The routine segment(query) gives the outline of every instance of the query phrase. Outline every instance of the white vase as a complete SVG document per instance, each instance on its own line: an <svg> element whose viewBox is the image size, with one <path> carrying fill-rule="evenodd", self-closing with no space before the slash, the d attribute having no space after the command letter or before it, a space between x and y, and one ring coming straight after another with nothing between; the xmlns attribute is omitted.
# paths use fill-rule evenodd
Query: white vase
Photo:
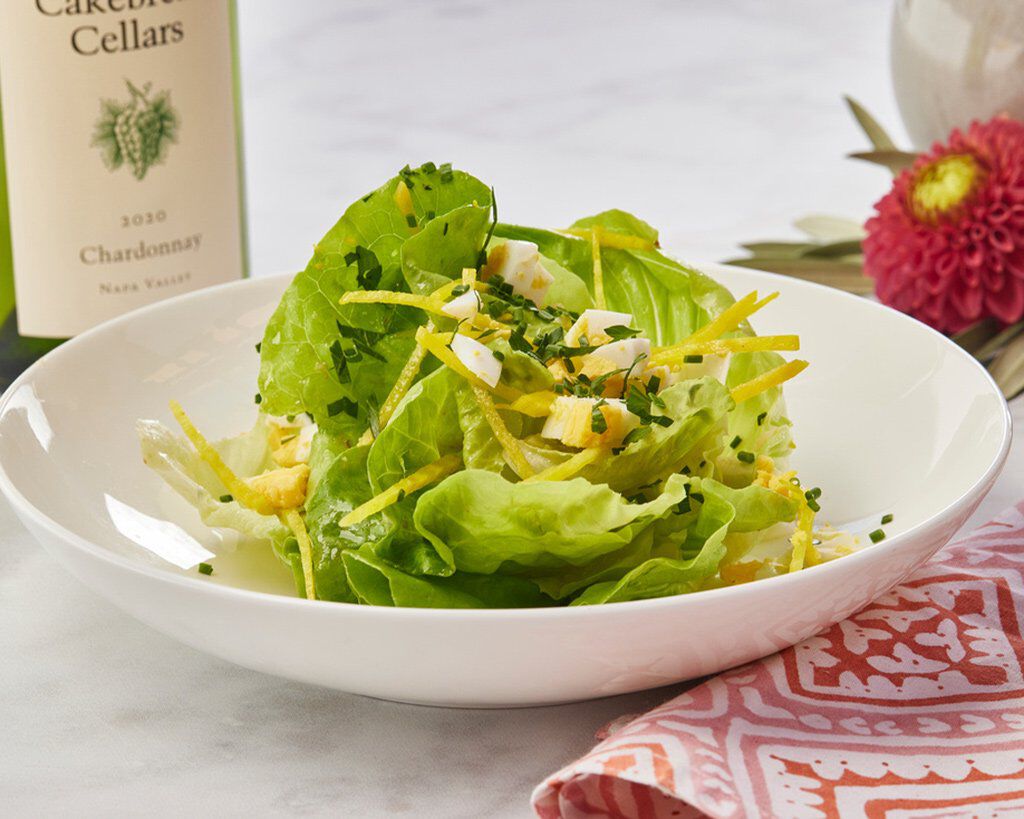
<svg viewBox="0 0 1024 819"><path fill-rule="evenodd" d="M966 127L973 120L986 120L1000 113L1024 120L1024 0L895 0L891 40L891 65L896 100L907 131L917 148L926 149L936 140L944 141L952 127Z"/></svg>

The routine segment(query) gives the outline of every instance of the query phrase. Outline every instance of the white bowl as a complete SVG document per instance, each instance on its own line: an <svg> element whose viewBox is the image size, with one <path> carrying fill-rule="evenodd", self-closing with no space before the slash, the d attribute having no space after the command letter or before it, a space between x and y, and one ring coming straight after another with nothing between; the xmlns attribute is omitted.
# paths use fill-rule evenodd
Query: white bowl
<svg viewBox="0 0 1024 819"><path fill-rule="evenodd" d="M224 285L153 305L88 332L49 354L19 378L0 401L0 487L38 540L84 582L134 617L196 648L259 671L370 696L429 704L469 706L531 705L585 699L654 687L718 671L783 648L846 616L894 585L948 541L991 487L1009 450L1010 422L1005 403L987 373L958 347L920 323L870 301L812 284L744 269L705 266L735 293L778 290L782 294L754 323L760 333L799 332L810 368L786 389L798 447L794 460L808 482L822 487L825 518L862 534L877 527L883 513L895 514L886 540L846 558L780 578L683 596L603 606L528 610L448 610L379 608L297 599L287 571L265 550L243 544L235 554L217 558L212 578L178 568L157 553L189 566L206 547L226 548L141 462L133 427L138 417L168 418L168 399L179 398L202 428L215 435L235 433L252 423L257 358L254 345L288 278L278 277Z"/></svg>

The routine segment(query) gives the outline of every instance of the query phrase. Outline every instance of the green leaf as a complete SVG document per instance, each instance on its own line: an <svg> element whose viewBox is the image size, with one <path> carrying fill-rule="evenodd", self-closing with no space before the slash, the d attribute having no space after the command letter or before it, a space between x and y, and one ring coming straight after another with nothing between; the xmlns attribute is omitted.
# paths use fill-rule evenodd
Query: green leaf
<svg viewBox="0 0 1024 819"><path fill-rule="evenodd" d="M692 461L693 467L711 451L718 449L726 427L726 414L736 406L724 386L713 378L704 378L678 383L659 394L666 406L660 412L674 420L670 426L652 425L650 433L625 447L621 452L584 470L583 476L596 483L603 483L620 492L627 492L655 481L662 480Z"/></svg>
<svg viewBox="0 0 1024 819"><path fill-rule="evenodd" d="M811 214L797 220L793 226L820 242L832 242L853 239L863 239L866 235L863 225L856 221L842 217L819 214Z"/></svg>
<svg viewBox="0 0 1024 819"><path fill-rule="evenodd" d="M374 492L379 492L419 469L436 461L446 454L461 452L463 441L463 433L459 423L457 393L465 388L464 379L449 368L440 368L418 382L411 388L397 408L386 428L381 431L370 447L366 466Z"/></svg>
<svg viewBox="0 0 1024 819"><path fill-rule="evenodd" d="M402 274L410 292L426 295L454 279L459 278L464 268L475 267L486 236L490 221L490 211L485 207L472 204L457 208L430 222L418 233L406 240L401 249Z"/></svg>
<svg viewBox="0 0 1024 819"><path fill-rule="evenodd" d="M617 581L596 583L585 590L571 605L591 605L659 597L687 593L698 590L703 582L714 574L726 552L724 539L735 516L735 509L718 495L705 495L699 514L688 539L692 556L674 557L656 556L642 562Z"/></svg>
<svg viewBox="0 0 1024 819"><path fill-rule="evenodd" d="M489 471L468 470L453 474L421 497L415 512L416 527L431 542L444 560L458 570L478 574L499 574L530 578L546 593L557 599L608 575L620 576L637 562L636 548L648 556L656 547L674 552L682 537L681 527L664 526L654 538L651 531L656 521L670 513L686 496L686 480L677 475L670 479L661 495L649 503L630 503L606 486L593 484L581 478L556 482L512 483Z"/></svg>
<svg viewBox="0 0 1024 819"><path fill-rule="evenodd" d="M364 548L357 551L344 552L343 560L348 582L358 602L371 605L431 608L505 608L540 607L552 605L554 601L540 592L534 583L518 578L495 575L477 575L461 573L445 578L416 576L400 569L380 557L371 549Z"/></svg>
<svg viewBox="0 0 1024 819"><path fill-rule="evenodd" d="M980 349L987 345L989 341L1000 335L999 323L992 317L987 317L951 336L951 340L965 350L975 356Z"/></svg>
<svg viewBox="0 0 1024 819"><path fill-rule="evenodd" d="M1018 337L1024 328L1024 320L1006 327L987 340L974 351L968 350L973 353L978 360L984 362L992 358L1006 345Z"/></svg>
<svg viewBox="0 0 1024 819"><path fill-rule="evenodd" d="M893 150L878 150L866 152L854 152L847 154L848 158L855 159L886 167L895 175L907 169L911 168L918 157L916 153Z"/></svg>
<svg viewBox="0 0 1024 819"><path fill-rule="evenodd" d="M636 237L650 241L654 245L658 244L659 238L658 231L645 221L627 212L616 209L611 209L589 217L585 217L575 222L571 227L585 229L597 226L608 232L617 233Z"/></svg>
<svg viewBox="0 0 1024 819"><path fill-rule="evenodd" d="M874 281L863 274L861 265L857 263L806 258L796 259L776 259L755 257L729 260L727 264L782 274L826 285L859 295L866 295L874 292Z"/></svg>
<svg viewBox="0 0 1024 819"><path fill-rule="evenodd" d="M221 498L227 495L227 488L187 441L157 421L138 421L136 428L144 462L159 475L178 495L195 508L206 525L234 530L249 538L270 543L280 555L291 533L274 517L265 516L244 507L236 501L221 502ZM265 423L261 415L251 430L234 437L212 442L226 464L239 476L249 478L277 465L271 459Z"/></svg>
<svg viewBox="0 0 1024 819"><path fill-rule="evenodd" d="M862 244L860 240L856 239L850 239L816 245L803 254L803 258L833 258L853 256L860 256L862 253Z"/></svg>
<svg viewBox="0 0 1024 819"><path fill-rule="evenodd" d="M394 200L399 182L412 183L410 193L418 222L422 227L456 209L475 204L481 209L490 208L491 194L486 186L467 174L426 168L403 173L353 204L318 244L307 268L296 276L267 325L261 348L260 390L268 413L292 414L307 410L320 425L353 441L367 426L366 410L370 403L381 403L388 389L376 389L368 395L361 377L345 380L339 377L335 350L341 339L338 323L379 334L383 344L402 331L410 335L397 345L404 348L374 364L376 387L393 383L413 346L411 330L417 322L418 311L381 305L360 305L360 309L342 308L338 301L344 293L357 287L358 261L346 262L358 246L372 252L381 266L380 288L393 290L405 286L401 265L402 245L416 234ZM332 415L327 409L343 398L358 402L360 411L356 419L342 413Z"/></svg>
<svg viewBox="0 0 1024 819"><path fill-rule="evenodd" d="M801 257L811 250L815 249L818 245L806 242L761 241L742 244L742 247L756 257L787 259Z"/></svg>
<svg viewBox="0 0 1024 819"><path fill-rule="evenodd" d="M694 478L692 491L698 491L706 498L714 496L728 503L734 509L734 515L729 527L730 532L744 533L763 530L779 523L793 521L799 510L797 502L776 492L754 484L747 485L740 488L732 488L711 478Z"/></svg>
<svg viewBox="0 0 1024 819"><path fill-rule="evenodd" d="M896 144L871 114L858 102L848 95L844 95L844 100L858 123L874 147L878 150L896 149Z"/></svg>
<svg viewBox="0 0 1024 819"><path fill-rule="evenodd" d="M1002 391L1007 400L1011 400L1024 390L1024 335L1019 335L1006 346L995 358L989 366L989 370L993 378Z"/></svg>

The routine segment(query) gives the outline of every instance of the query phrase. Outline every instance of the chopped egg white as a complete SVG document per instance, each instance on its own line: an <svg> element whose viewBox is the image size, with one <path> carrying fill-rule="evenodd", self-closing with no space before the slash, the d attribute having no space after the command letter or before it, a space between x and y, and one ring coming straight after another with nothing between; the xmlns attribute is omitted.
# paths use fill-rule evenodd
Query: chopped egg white
<svg viewBox="0 0 1024 819"><path fill-rule="evenodd" d="M554 278L541 264L538 247L535 243L519 240L509 240L493 248L488 257L488 271L490 275L498 275L511 286L514 292L534 302L539 306L543 304Z"/></svg>
<svg viewBox="0 0 1024 819"><path fill-rule="evenodd" d="M441 312L455 319L460 320L472 321L478 313L480 308L480 300L478 295L474 290L470 290L448 302L441 308Z"/></svg>
<svg viewBox="0 0 1024 819"><path fill-rule="evenodd" d="M645 363L651 357L651 344L649 339L643 338L629 338L602 345L582 359L585 367L588 360L597 359L609 362L613 365L612 369L630 368L636 361L638 373L642 371Z"/></svg>
<svg viewBox="0 0 1024 819"><path fill-rule="evenodd" d="M670 367L662 365L648 368L645 374L648 378L651 374L658 375L661 380L661 387L664 388L686 380L709 376L725 384L731 356L704 355L702 362L686 363Z"/></svg>
<svg viewBox="0 0 1024 819"><path fill-rule="evenodd" d="M451 349L462 364L472 373L492 388L496 386L501 375L502 365L491 350L481 343L465 335L457 334L452 338Z"/></svg>
<svg viewBox="0 0 1024 819"><path fill-rule="evenodd" d="M620 399L604 399L600 409L608 428L600 434L592 430L593 412L598 399L587 397L561 396L554 400L550 413L541 432L542 437L559 440L566 445L581 448L600 446L613 446L619 444L628 433L640 425L640 419L626 408L625 402Z"/></svg>
<svg viewBox="0 0 1024 819"><path fill-rule="evenodd" d="M585 309L565 335L566 343L571 346L579 346L580 338L586 338L590 344L599 343L611 340L605 331L611 326L631 326L634 319L632 315L627 313L595 309Z"/></svg>
<svg viewBox="0 0 1024 819"><path fill-rule="evenodd" d="M622 393L627 371L631 377L638 377L643 374L646 361L650 359L651 347L649 339L625 339L601 346L592 353L586 355L581 358L581 373L592 379L605 375L603 395L613 396Z"/></svg>

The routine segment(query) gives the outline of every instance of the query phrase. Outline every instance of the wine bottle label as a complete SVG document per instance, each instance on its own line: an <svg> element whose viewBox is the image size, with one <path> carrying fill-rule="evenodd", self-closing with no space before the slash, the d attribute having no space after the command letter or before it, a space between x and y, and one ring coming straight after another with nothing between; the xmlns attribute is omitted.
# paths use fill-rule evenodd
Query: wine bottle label
<svg viewBox="0 0 1024 819"><path fill-rule="evenodd" d="M0 32L0 101L18 329L22 336L68 338L106 319L161 298L243 276L239 155L234 82L230 3L192 0L20 0L5 4Z"/></svg>

